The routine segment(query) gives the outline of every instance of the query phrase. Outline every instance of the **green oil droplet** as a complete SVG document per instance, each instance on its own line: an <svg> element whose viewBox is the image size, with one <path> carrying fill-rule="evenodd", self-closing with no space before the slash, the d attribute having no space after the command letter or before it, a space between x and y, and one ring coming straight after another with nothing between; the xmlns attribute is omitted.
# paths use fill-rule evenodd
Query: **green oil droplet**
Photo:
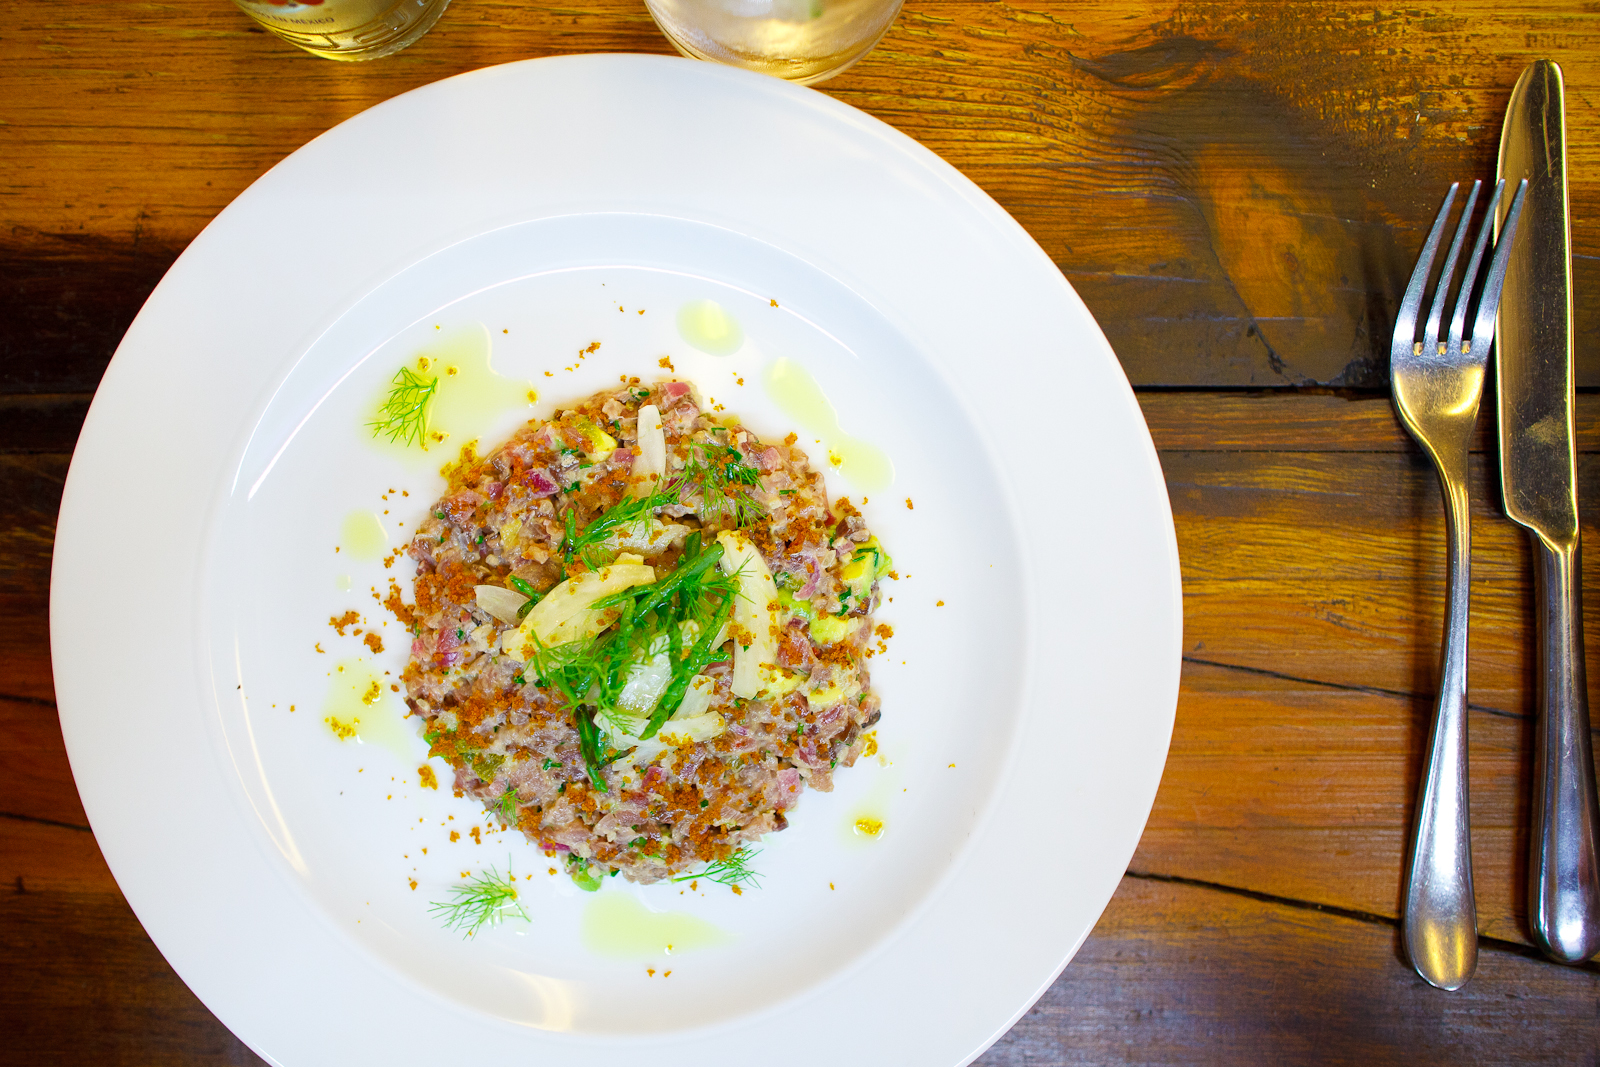
<svg viewBox="0 0 1600 1067"><path fill-rule="evenodd" d="M425 459L434 464L454 458L466 444L488 431L499 416L511 410L531 408L538 398L533 382L501 376L493 367L491 333L480 323L441 332L413 354L406 366L421 379L438 381L426 408L426 421L421 442L392 441L384 435L374 436L370 425L361 431L374 447L417 463ZM389 395L393 385L388 378L367 408L373 419Z"/></svg>
<svg viewBox="0 0 1600 1067"><path fill-rule="evenodd" d="M887 454L877 447L844 432L835 409L811 374L801 365L787 358L780 358L769 365L764 376L764 383L768 393L783 413L821 441L829 454L829 461L854 485L867 492L879 492L887 489L894 479L894 467Z"/></svg>
<svg viewBox="0 0 1600 1067"><path fill-rule="evenodd" d="M339 660L332 673L322 715L323 724L340 740L382 747L394 753L403 761L423 757L421 742L409 733L404 723L405 707L389 687L390 681L372 666L359 658Z"/></svg>
<svg viewBox="0 0 1600 1067"><path fill-rule="evenodd" d="M381 517L373 511L357 510L347 515L341 526L339 546L344 553L357 560L375 560L381 558L388 545L388 535Z"/></svg>
<svg viewBox="0 0 1600 1067"><path fill-rule="evenodd" d="M744 334L740 325L727 310L714 301L706 299L689 302L680 309L677 320L678 331L686 343L713 356L730 356L744 344Z"/></svg>
<svg viewBox="0 0 1600 1067"><path fill-rule="evenodd" d="M715 946L732 940L727 934L707 921L686 913L650 911L625 892L602 892L589 903L583 918L581 931L585 946L596 954L615 957L636 958L678 954L687 951Z"/></svg>

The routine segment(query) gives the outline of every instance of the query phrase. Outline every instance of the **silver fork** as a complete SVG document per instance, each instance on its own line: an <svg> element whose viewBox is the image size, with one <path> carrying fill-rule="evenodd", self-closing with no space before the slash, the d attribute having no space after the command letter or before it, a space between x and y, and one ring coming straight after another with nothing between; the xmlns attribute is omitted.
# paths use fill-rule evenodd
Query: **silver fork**
<svg viewBox="0 0 1600 1067"><path fill-rule="evenodd" d="M1527 184L1519 188L1491 259L1469 338L1464 329L1504 184L1497 184L1462 279L1446 339L1439 337L1442 316L1482 183L1474 182L1436 286L1421 340L1416 337L1418 314L1440 241L1460 184L1452 184L1421 253L1398 314L1391 349L1392 397L1402 421L1436 466L1444 496L1448 536L1447 609L1438 693L1430 736L1429 756L1417 801L1403 925L1405 947L1416 973L1436 987L1453 991L1468 983L1476 967L1477 939L1470 847L1466 706L1470 547L1467 477L1469 443L1478 412L1501 287Z"/></svg>

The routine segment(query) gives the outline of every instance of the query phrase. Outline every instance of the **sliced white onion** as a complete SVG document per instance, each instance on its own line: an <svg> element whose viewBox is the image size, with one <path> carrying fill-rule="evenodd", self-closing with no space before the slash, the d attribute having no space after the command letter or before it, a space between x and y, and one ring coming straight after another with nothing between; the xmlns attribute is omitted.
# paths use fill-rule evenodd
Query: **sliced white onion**
<svg viewBox="0 0 1600 1067"><path fill-rule="evenodd" d="M660 736L669 744L680 743L684 740L699 742L707 741L721 734L726 727L721 715L715 712L706 712L689 718L673 718L660 730Z"/></svg>
<svg viewBox="0 0 1600 1067"><path fill-rule="evenodd" d="M702 673L692 678L681 704L668 724L674 726L681 720L693 719L701 715L709 709L715 690L715 681Z"/></svg>
<svg viewBox="0 0 1600 1067"><path fill-rule="evenodd" d="M619 549L637 551L654 556L682 543L690 531L688 527L680 524L666 524L652 517L632 526L622 529L619 535L607 540L609 546Z"/></svg>
<svg viewBox="0 0 1600 1067"><path fill-rule="evenodd" d="M639 408L637 422L637 446L639 450L631 472L636 479L642 479L650 486L666 475L666 445L659 408L647 404Z"/></svg>
<svg viewBox="0 0 1600 1067"><path fill-rule="evenodd" d="M631 668L623 687L617 698L618 705L630 713L647 719L670 683L672 675L670 653L665 648Z"/></svg>
<svg viewBox="0 0 1600 1067"><path fill-rule="evenodd" d="M518 612L527 601L527 597L510 589L499 586L477 585L475 589L477 605L497 620L510 625L516 625L520 622Z"/></svg>
<svg viewBox="0 0 1600 1067"><path fill-rule="evenodd" d="M741 531L726 530L719 533L717 538L725 552L717 564L724 573L739 575L740 588L729 633L735 637L732 691L735 696L753 699L767 685L776 667L778 618L777 589L767 564L749 537ZM763 667L767 668L767 679L763 678Z"/></svg>

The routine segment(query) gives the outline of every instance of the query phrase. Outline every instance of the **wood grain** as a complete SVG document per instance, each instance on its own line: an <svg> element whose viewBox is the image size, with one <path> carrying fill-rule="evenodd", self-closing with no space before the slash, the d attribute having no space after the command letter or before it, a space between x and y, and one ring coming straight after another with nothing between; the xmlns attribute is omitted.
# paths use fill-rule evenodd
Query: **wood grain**
<svg viewBox="0 0 1600 1067"><path fill-rule="evenodd" d="M1600 387L1600 229L1600 116L1588 87L1600 80L1600 20L1581 7L1469 0L1385 12L1344 3L1142 4L1118 0L1017 4L968 0L913 0L876 52L824 90L889 122L950 160L1017 216L1084 296L1137 385L1382 387L1393 306L1447 182L1490 175L1502 110L1517 73L1531 58L1555 57L1567 72L1580 384ZM20 284L0 287L0 391L86 392L160 272L214 214L276 161L347 116L413 87L490 63L575 52L669 50L635 0L556 8L497 0L457 0L432 32L410 50L376 64L335 64L296 53L225 5L120 4L106 0L41 0L20 10L0 45L0 275Z"/></svg>
<svg viewBox="0 0 1600 1067"><path fill-rule="evenodd" d="M1069 1065L1319 1064L1358 1067L1476 1064L1595 1064L1600 1043L1600 977L1591 969L1566 970L1490 945L1482 946L1476 979L1459 993L1447 994L1428 987L1400 960L1394 926L1176 883L1126 878L1094 932L1062 976L1024 1018L978 1063L986 1067L1061 1067Z"/></svg>
<svg viewBox="0 0 1600 1067"><path fill-rule="evenodd" d="M1120 1063L1600 1063L1600 970L1554 967L1526 946L1524 889L1532 679L1529 550L1496 506L1492 419L1482 419L1473 463L1474 576L1471 733L1475 871L1484 948L1474 983L1449 996L1424 987L1399 957L1395 926L1406 837L1431 705L1443 602L1443 514L1433 473L1389 411L1384 359L1394 303L1446 183L1490 174L1508 88L1526 61L1555 57L1567 71L1580 386L1600 385L1600 6L1453 1L1392 10L1342 3L911 0L878 50L823 90L884 120L949 159L1020 220L1089 303L1135 384L1166 475L1184 573L1186 663L1167 771L1128 877L1074 964L981 1062L998 1067ZM637 0L554 7L502 0L456 0L433 33L397 57L370 64L328 64L284 46L226 5L39 0L10 13L0 44L0 617L7 641L0 682L0 1026L16 1063L258 1064L167 967L119 895L77 802L55 712L47 636L50 548L71 447L107 360L134 314L172 261L220 209L291 150L360 110L430 81L497 62L591 51L669 51ZM1600 494L1600 395L1580 395L1576 413L1584 519ZM1590 675L1600 678L1600 568L1590 567L1585 599Z"/></svg>
<svg viewBox="0 0 1600 1067"><path fill-rule="evenodd" d="M1138 874L1128 877L1072 964L1019 1023L978 1061L988 1067L1131 1063L1189 1065L1269 1062L1335 1064L1455 1064L1470 1050L1474 1063L1593 1064L1600 1033L1600 978L1592 968L1559 968L1490 942L1483 946L1476 980L1459 994L1444 994L1425 986L1398 957L1394 925L1390 923ZM15 881L11 825L0 819L0 872L15 889L0 900L0 1016L7 1021L8 1059L18 1063L159 1064L188 1067L261 1063L198 1003L155 950L118 894L91 874L55 887ZM62 865L88 870L99 857L88 834L78 833L59 851L75 855Z"/></svg>

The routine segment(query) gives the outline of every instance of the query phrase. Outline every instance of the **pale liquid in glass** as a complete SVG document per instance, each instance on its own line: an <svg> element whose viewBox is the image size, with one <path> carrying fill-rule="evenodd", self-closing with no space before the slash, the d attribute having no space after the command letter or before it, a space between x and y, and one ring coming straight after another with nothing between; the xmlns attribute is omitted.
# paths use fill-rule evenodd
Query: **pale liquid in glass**
<svg viewBox="0 0 1600 1067"><path fill-rule="evenodd" d="M902 0L646 0L647 7L664 34L685 55L755 70L809 85L841 72L869 52L887 30L900 10Z"/></svg>
<svg viewBox="0 0 1600 1067"><path fill-rule="evenodd" d="M366 60L394 54L420 38L437 20L451 0L234 0L235 4L272 33L316 55L337 60Z"/></svg>

